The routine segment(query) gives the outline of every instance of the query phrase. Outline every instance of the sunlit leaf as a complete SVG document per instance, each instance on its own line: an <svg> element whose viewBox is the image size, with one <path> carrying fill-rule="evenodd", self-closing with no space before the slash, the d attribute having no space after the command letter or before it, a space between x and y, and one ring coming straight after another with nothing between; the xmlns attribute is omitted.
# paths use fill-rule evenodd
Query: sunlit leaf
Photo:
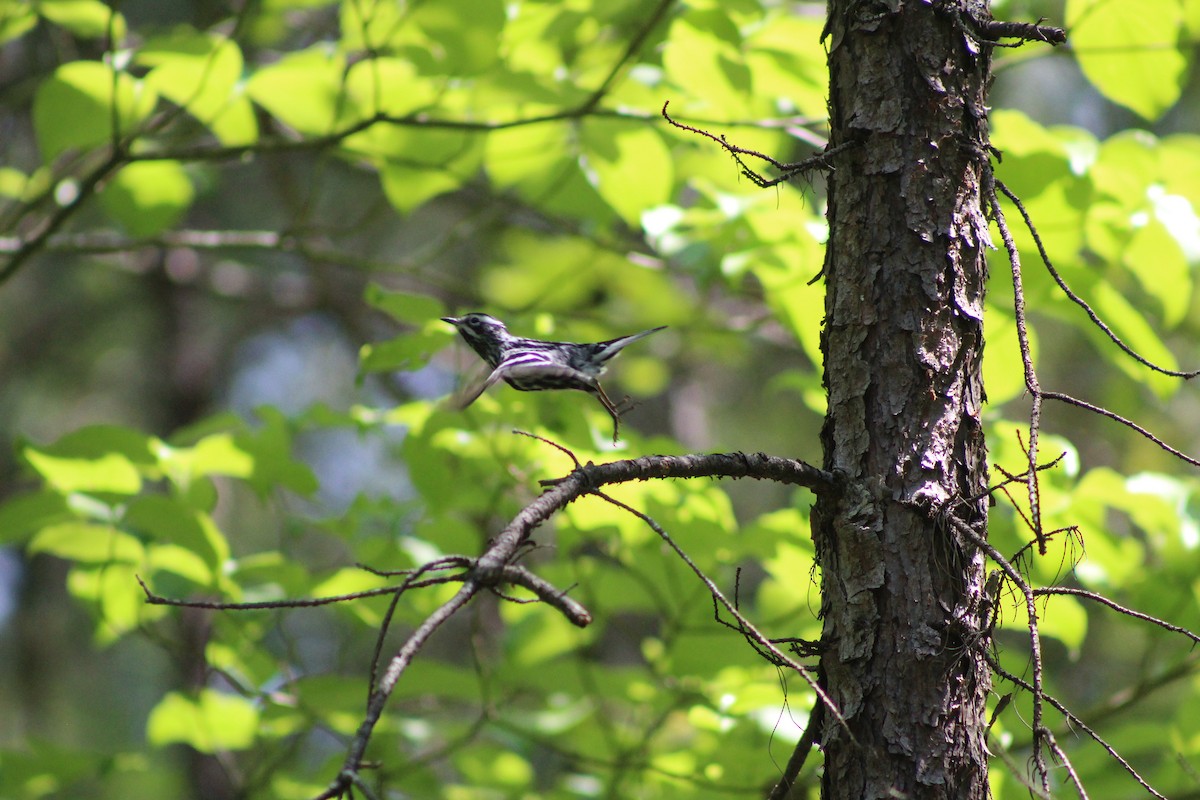
<svg viewBox="0 0 1200 800"><path fill-rule="evenodd" d="M1066 7L1066 22L1075 54L1084 73L1096 88L1109 99L1134 111L1150 121L1156 119L1179 100L1189 61L1182 48L1183 18L1178 0L1143 0L1137 3L1112 2L1108 0L1068 0Z"/></svg>
<svg viewBox="0 0 1200 800"><path fill-rule="evenodd" d="M432 107L438 93L436 87L425 78L419 75L411 61L397 58L379 57L361 61L353 65L348 74L346 87L349 95L361 108L362 116L367 117L377 114L400 117Z"/></svg>
<svg viewBox="0 0 1200 800"><path fill-rule="evenodd" d="M342 57L328 52L322 47L318 46L299 52L290 54L271 65L257 70L246 83L246 93L257 103L283 122L303 133L321 135L333 132L337 124L347 119L347 100L343 83L345 66Z"/></svg>
<svg viewBox="0 0 1200 800"><path fill-rule="evenodd" d="M197 555L208 568L211 577L216 575L223 567L230 554L228 543L214 522L208 515L174 499L158 495L147 495L138 498L130 504L125 516L125 524L147 537L158 541L177 545Z"/></svg>
<svg viewBox="0 0 1200 800"><path fill-rule="evenodd" d="M1026 391L1024 368L1018 343L1017 330L1011 311L997 309L989 303L985 305L985 356L983 360L984 386L989 403L998 405L1019 396ZM1036 328L1027 328L1032 359L1034 364L1038 363L1038 338Z"/></svg>
<svg viewBox="0 0 1200 800"><path fill-rule="evenodd" d="M1 0L0 5L0 45L21 36L37 24L38 18L30 4L25 0Z"/></svg>
<svg viewBox="0 0 1200 800"><path fill-rule="evenodd" d="M192 183L180 162L162 160L133 163L122 168L105 186L100 195L100 200L107 212L134 236L152 236L176 224L186 212L195 197Z"/></svg>
<svg viewBox="0 0 1200 800"><path fill-rule="evenodd" d="M93 564L115 562L140 563L144 556L143 546L136 538L127 533L109 526L78 522L68 522L46 526L34 535L27 546L30 553L44 552L70 560Z"/></svg>
<svg viewBox="0 0 1200 800"><path fill-rule="evenodd" d="M257 136L257 125L251 109L240 88L244 67L241 51L236 42L225 37L179 29L168 35L151 38L136 51L135 62L152 67L145 81L211 129L224 144L233 146L253 142Z"/></svg>
<svg viewBox="0 0 1200 800"><path fill-rule="evenodd" d="M258 417L263 424L256 429L239 434L235 439L238 450L247 454L253 460L254 470L246 479L254 488L264 494L282 487L302 496L310 495L318 489L318 483L310 467L295 457L292 452L292 437L287 419L273 407L265 406L257 409Z"/></svg>
<svg viewBox="0 0 1200 800"><path fill-rule="evenodd" d="M112 40L118 44L126 35L126 22L122 14L100 0L39 0L35 4L37 11L40 15L80 37L92 39L108 37L111 33ZM0 16L5 13L0 6Z"/></svg>
<svg viewBox="0 0 1200 800"><path fill-rule="evenodd" d="M423 3L415 6L410 17L410 23L423 30L446 71L451 74L477 74L494 64L499 55L495 43L500 36L506 18L504 4L499 0L440 0L435 3Z"/></svg>
<svg viewBox="0 0 1200 800"><path fill-rule="evenodd" d="M600 195L632 226L638 226L643 211L668 201L673 183L673 168L670 153L658 132L648 127L609 120L588 120L582 127L583 152L581 156L584 169Z"/></svg>
<svg viewBox="0 0 1200 800"><path fill-rule="evenodd" d="M1124 254L1123 264L1136 276L1142 288L1160 304L1163 322L1171 328L1180 323L1191 308L1192 290L1191 271L1178 242L1160 222L1153 220L1137 228L1134 232Z"/></svg>
<svg viewBox="0 0 1200 800"><path fill-rule="evenodd" d="M22 453L24 457L49 485L62 492L107 492L121 494L133 494L141 489L142 479L138 469L123 454L109 453L93 457L81 456L59 456L27 446Z"/></svg>
<svg viewBox="0 0 1200 800"><path fill-rule="evenodd" d="M726 115L739 116L746 107L747 98L752 92L752 73L745 65L740 47L740 32L729 17L715 9L695 10L674 20L664 47L663 62L672 83L679 87L686 99L678 104L683 110L697 110L709 116L716 109L722 109Z"/></svg>
<svg viewBox="0 0 1200 800"><path fill-rule="evenodd" d="M1042 636L1057 639L1076 656L1087 634L1088 626L1087 615L1080 601L1070 596L1055 595L1048 598L1040 604L1042 609L1039 615L1039 632Z"/></svg>
<svg viewBox="0 0 1200 800"><path fill-rule="evenodd" d="M185 743L203 753L245 749L254 743L260 713L257 707L246 698L203 688L196 697L191 697L175 692L167 694L150 713L147 725L147 739L152 745L159 746L176 743Z"/></svg>
<svg viewBox="0 0 1200 800"><path fill-rule="evenodd" d="M434 167L414 167L389 161L384 164L380 170L384 191L392 205L400 212L410 212L432 198L452 191L460 186L461 180L453 174Z"/></svg>
<svg viewBox="0 0 1200 800"><path fill-rule="evenodd" d="M156 97L152 88L124 73L115 74L110 66L96 61L74 61L61 65L52 76L38 87L33 104L33 119L43 160L46 164L70 149L86 150L130 136L146 118L155 105Z"/></svg>
<svg viewBox="0 0 1200 800"><path fill-rule="evenodd" d="M113 643L140 625L162 617L166 612L165 607L148 605L137 581L138 572L145 565L120 562L108 562L93 566L78 564L69 572L67 584L72 595L89 604L95 616L95 639L98 645L107 645Z"/></svg>

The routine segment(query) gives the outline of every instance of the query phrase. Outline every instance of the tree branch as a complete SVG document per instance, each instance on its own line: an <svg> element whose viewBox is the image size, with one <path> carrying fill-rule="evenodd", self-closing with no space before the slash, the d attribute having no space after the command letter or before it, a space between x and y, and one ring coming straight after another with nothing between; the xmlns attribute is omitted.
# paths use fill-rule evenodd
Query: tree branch
<svg viewBox="0 0 1200 800"><path fill-rule="evenodd" d="M1085 598L1099 603L1128 616L1151 623L1168 631L1180 634L1190 639L1195 644L1200 644L1200 636L1185 627L1177 626L1155 617L1123 606L1101 594L1083 589L1066 587L1046 587L1032 590L1035 596L1066 595Z"/></svg>
<svg viewBox="0 0 1200 800"><path fill-rule="evenodd" d="M976 32L984 40L996 43L999 39L1006 38L1017 39L1023 41L1041 41L1055 46L1065 43L1067 38L1065 30L1054 26L1042 25L1040 20L1036 23L1027 23L997 20L987 20L976 23Z"/></svg>
<svg viewBox="0 0 1200 800"><path fill-rule="evenodd" d="M526 587L566 615L574 624L585 625L592 619L586 610L555 588L512 563L537 528L565 506L584 495L597 493L601 486L638 480L711 477L754 478L807 487L815 492L836 490L836 476L799 460L776 457L760 453L722 454L644 457L601 464L579 465L564 477L540 482L548 489L515 516L464 574L455 577L464 580L463 587L418 626L394 655L369 698L366 714L352 741L340 774L316 800L342 796L353 785L361 785L359 773L368 743L397 682L432 635L479 592L511 581ZM725 601L726 607L756 636L757 641L811 681L805 669L781 652ZM828 706L831 702L817 686L817 692ZM711 592L717 590L706 577Z"/></svg>

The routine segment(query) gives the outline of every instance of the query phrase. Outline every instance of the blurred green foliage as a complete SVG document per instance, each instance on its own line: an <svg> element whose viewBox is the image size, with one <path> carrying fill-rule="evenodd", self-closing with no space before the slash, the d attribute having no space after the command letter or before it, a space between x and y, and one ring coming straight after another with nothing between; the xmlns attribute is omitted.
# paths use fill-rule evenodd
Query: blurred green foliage
<svg viewBox="0 0 1200 800"><path fill-rule="evenodd" d="M186 614L146 602L138 578L162 596L244 602L337 595L395 584L363 569L412 569L444 554L474 555L569 460L514 427L566 445L583 461L719 447L819 459L821 284L824 224L820 184L758 191L712 143L665 124L658 110L784 161L811 155L825 116L822 3L451 0L245 3L235 17L179 3L116 12L97 0L0 1L0 40L11 53L34 53L4 109L26 132L0 170L0 218L10 259L80 192L95 192L0 287L0 308L13 323L2 348L14 490L0 507L0 542L17 548L30 568L58 558L73 607L87 611L91 644L50 648L47 662L6 667L9 682L71 674L58 662L86 658L89 679L38 693L52 704L2 700L0 797L225 796L199 779L178 745L216 756L239 797L310 798L327 786L362 715L375 636L389 608L383 596L317 609ZM367 754L382 765L372 780L406 796L460 798L760 796L786 762L813 698L716 621L707 591L640 520L588 497L541 530L526 563L589 607L595 624L579 631L546 605L486 600L440 633L403 678ZM1194 275L1200 255L1200 136L1132 130L1105 137L1000 108L991 114L1001 179L1022 197L1060 274L1134 350L1167 367L1200 362ZM1067 456L1041 483L1044 527L1080 529L1053 537L1050 556L1022 561L1036 584L1075 584L1194 629L1200 616L1200 546L1196 472L1109 421L1048 409L1042 453ZM1200 754L1197 660L1186 640L1068 596L1041 604L1050 691L1092 724L1168 797L1196 793ZM657 519L681 545L772 636L817 639L820 601L804 493L704 482L613 486L612 494ZM461 414L441 403L449 374L477 366L438 317L464 305L497 312L517 333L588 341L665 323L672 329L621 357L615 377L641 401L617 449L607 442L607 415L586 397L494 390ZM1189 453L1200 451L1200 406L1185 383L1149 372L1120 354L1040 269L1033 240L1008 210L1021 249L1042 385L1066 389L1151 426ZM1101 94L1154 122L1185 95L1198 4L1159 0L1144 4L1067 2L1079 67ZM297 410L284 398L246 414L222 413L218 385L183 404L176 369L198 350L232 381L236 353L263 316L275 321L311 312L332 317L359 353L358 392L325 369L299 376L330 391ZM1024 384L1016 351L1007 263L996 253L987 316L987 420L992 463L1020 472ZM996 797L1023 798L1029 711L1020 695L991 730ZM327 436L346 431L386 453L388 492L352 485L348 501L329 499L354 456L316 468ZM1059 736L1094 798L1128 797L1137 786L1088 738ZM1029 674L1021 604L1006 596L998 636L1006 669ZM403 595L383 654L454 589L443 585ZM1007 554L1029 542L1013 488L992 513L991 540ZM72 637L37 623L24 641ZM798 792L817 796L812 764ZM94 683L106 703L79 702Z"/></svg>

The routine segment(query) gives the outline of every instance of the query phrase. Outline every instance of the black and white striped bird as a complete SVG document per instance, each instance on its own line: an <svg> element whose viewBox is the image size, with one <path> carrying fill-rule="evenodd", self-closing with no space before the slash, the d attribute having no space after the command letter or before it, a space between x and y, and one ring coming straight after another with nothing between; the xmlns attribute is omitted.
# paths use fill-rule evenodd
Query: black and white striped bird
<svg viewBox="0 0 1200 800"><path fill-rule="evenodd" d="M547 341L513 336L500 320L483 313L469 313L460 317L445 317L441 319L454 326L466 342L493 370L475 390L464 393L459 406L465 408L501 379L517 390L530 391L569 389L585 391L597 397L614 421L613 442L618 440L620 410L608 397L598 380L608 362L629 344L665 328L664 326L598 343L578 343Z"/></svg>

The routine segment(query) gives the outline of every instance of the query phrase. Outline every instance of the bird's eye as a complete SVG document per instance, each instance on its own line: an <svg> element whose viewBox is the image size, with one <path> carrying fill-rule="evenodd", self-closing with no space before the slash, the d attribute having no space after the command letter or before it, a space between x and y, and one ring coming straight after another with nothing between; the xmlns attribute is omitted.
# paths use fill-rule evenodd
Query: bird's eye
<svg viewBox="0 0 1200 800"><path fill-rule="evenodd" d="M472 316L467 318L468 325L474 328L479 328L482 324L482 320L478 317Z"/></svg>

